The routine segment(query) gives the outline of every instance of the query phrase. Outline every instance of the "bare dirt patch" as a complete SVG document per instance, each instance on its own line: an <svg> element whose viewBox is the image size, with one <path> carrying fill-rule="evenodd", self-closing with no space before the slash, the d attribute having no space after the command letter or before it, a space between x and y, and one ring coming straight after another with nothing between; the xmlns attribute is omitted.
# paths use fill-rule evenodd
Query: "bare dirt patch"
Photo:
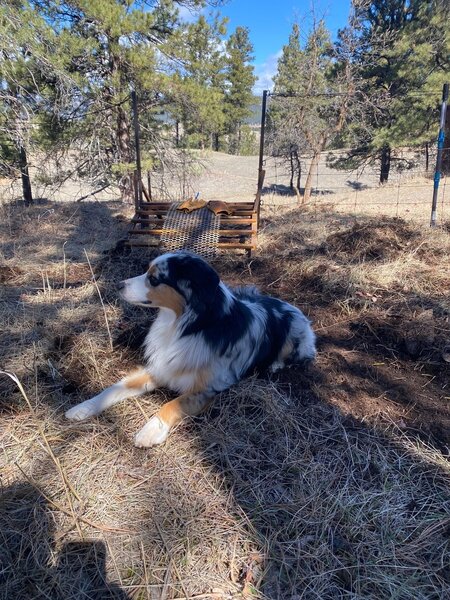
<svg viewBox="0 0 450 600"><path fill-rule="evenodd" d="M154 314L118 303L115 282L142 272L152 255L144 249L125 250L116 244L123 237L129 212L117 204L45 204L29 209L5 206L1 223L0 365L20 378L26 399L11 378L1 375L1 389L0 598L129 599L322 599L347 598L444 600L450 585L448 563L450 508L448 453L450 422L449 318L450 236L446 231L432 231L395 219L354 219L335 211L264 212L258 251L250 259L237 255L223 255L214 262L227 284L253 284L300 307L313 321L318 337L318 361L306 371L294 366L271 378L250 379L221 395L206 415L181 425L163 447L145 451L134 449L131 437L168 397L164 390L118 406L85 423L71 424L63 419L63 411L122 377L142 359L139 347ZM100 304L94 276L105 303ZM85 249L90 259L94 275L87 264Z"/></svg>

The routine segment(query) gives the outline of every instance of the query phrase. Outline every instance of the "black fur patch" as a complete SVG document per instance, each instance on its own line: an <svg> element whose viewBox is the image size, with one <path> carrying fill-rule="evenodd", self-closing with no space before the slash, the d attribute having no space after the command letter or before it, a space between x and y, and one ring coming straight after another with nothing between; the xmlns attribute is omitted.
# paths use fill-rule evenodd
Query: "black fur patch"
<svg viewBox="0 0 450 600"><path fill-rule="evenodd" d="M191 307L199 313L203 311L210 305L217 300L216 296L220 282L220 278L214 269L200 257L183 252L169 257L168 260L168 275L165 282L177 290L189 303ZM187 298L186 287L181 284L186 281L191 292L191 296Z"/></svg>
<svg viewBox="0 0 450 600"><path fill-rule="evenodd" d="M188 335L197 333L201 333L209 346L215 350L222 356L243 337L247 334L248 330L253 319L254 318L249 308L244 304L238 301L233 302L230 308L230 312L226 313L224 309L225 296L220 288L216 300L213 306L199 314L197 318L185 328L182 335Z"/></svg>
<svg viewBox="0 0 450 600"><path fill-rule="evenodd" d="M287 339L293 318L293 313L287 305L278 299L261 295L254 287L247 290L242 288L237 290L236 294L238 298L258 305L262 307L267 316L266 325L263 338L253 362L246 374L247 376L255 371L262 372L267 370L272 363L276 361Z"/></svg>

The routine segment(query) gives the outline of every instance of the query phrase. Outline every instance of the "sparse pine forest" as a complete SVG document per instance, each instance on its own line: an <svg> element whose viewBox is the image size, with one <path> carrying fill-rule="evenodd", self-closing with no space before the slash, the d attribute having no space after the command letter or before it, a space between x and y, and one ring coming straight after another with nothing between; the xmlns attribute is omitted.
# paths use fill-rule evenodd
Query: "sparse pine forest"
<svg viewBox="0 0 450 600"><path fill-rule="evenodd" d="M37 157L54 167L41 177L56 185L74 176L89 182L94 190L116 185L123 201L132 202L134 191L134 135L129 91L137 92L143 168L150 176L164 170L181 171L195 168L196 150L212 149L232 154L257 154L260 98L253 94L256 82L251 29L239 25L232 31L220 11L222 2L155 0L136 2L128 0L5 0L0 7L0 168L2 176L21 179L24 200L31 204L33 181L27 166ZM443 83L448 79L450 48L448 3L443 0L353 0L347 26L332 40L323 20L311 15L295 24L279 58L269 110L267 152L285 159L291 171L291 188L300 188L300 177L304 178L303 200L311 195L312 174L325 149L343 149L342 153L328 161L332 168L357 168L367 164L378 164L380 184L388 180L392 164L409 167L397 154L398 147L427 149L436 139L437 112ZM300 157L310 157L302 172ZM449 159L447 151L443 164L448 171Z"/></svg>

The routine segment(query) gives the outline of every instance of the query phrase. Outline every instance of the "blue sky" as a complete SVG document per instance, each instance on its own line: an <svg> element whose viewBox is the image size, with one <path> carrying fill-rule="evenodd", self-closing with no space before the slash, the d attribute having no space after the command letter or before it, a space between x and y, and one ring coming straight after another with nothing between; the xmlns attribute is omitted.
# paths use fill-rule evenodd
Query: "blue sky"
<svg viewBox="0 0 450 600"><path fill-rule="evenodd" d="M248 27L250 31L250 38L254 47L255 65L255 73L259 78L254 90L258 95L265 89L270 89L272 82L272 76L276 73L277 62L283 46L288 42L288 38L295 20L304 28L306 35L311 19L311 12L312 0L230 0L219 9L222 15L229 17L228 31L232 32L239 25ZM345 26L349 12L350 0L314 0L315 14L317 19L324 17L328 28L334 38L339 28Z"/></svg>

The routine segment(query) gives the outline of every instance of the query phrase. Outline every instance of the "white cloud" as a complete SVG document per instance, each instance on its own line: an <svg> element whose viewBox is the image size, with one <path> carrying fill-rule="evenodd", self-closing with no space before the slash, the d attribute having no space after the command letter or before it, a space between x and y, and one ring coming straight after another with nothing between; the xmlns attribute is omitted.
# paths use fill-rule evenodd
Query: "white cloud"
<svg viewBox="0 0 450 600"><path fill-rule="evenodd" d="M261 95L264 89L272 90L273 86L273 77L277 74L278 61L282 54L282 48L276 53L268 56L265 62L260 64L255 64L255 74L258 78L253 89L254 94Z"/></svg>
<svg viewBox="0 0 450 600"><path fill-rule="evenodd" d="M182 22L191 23L196 22L200 14L205 10L201 9L190 8L187 6L178 6L179 17Z"/></svg>

